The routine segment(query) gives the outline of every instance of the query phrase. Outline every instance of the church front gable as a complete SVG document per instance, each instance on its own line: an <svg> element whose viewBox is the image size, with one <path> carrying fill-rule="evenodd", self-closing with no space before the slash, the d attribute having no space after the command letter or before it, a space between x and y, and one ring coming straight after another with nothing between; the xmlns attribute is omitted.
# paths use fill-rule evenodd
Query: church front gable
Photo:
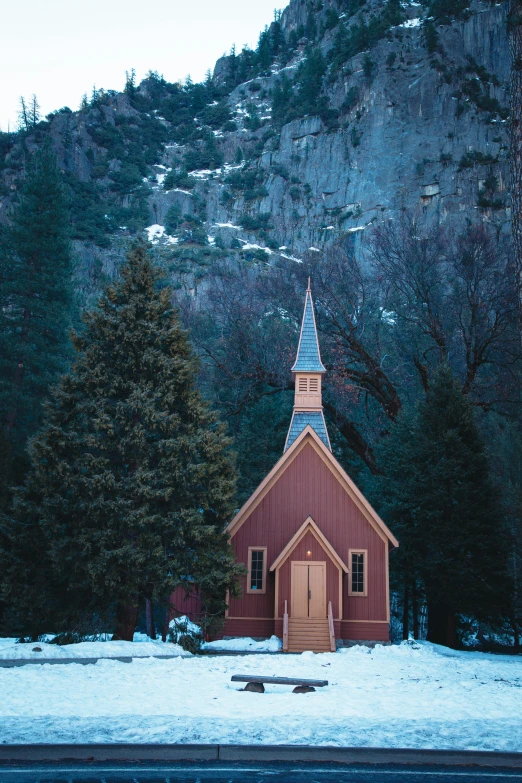
<svg viewBox="0 0 522 783"><path fill-rule="evenodd" d="M312 533L307 533L308 550L301 540L295 550L306 561L306 551L321 550L319 559L327 564L328 595L337 618L349 608L353 620L385 620L387 616L387 538L385 532L374 522L369 521L358 497L350 494L341 480L340 468L329 451L325 458L314 432L303 432L294 452L289 451L276 473L267 481L265 491L260 493L231 531L231 541L238 559L250 569L243 586L243 597L231 602L230 614L237 616L282 616L285 598L277 583L275 570L269 570L310 516L335 555ZM264 591L250 591L252 547L263 551L263 567L266 571ZM353 594L350 571L352 560L357 563L354 553L361 555L364 562L360 567L364 577L364 592ZM291 566L286 566L280 573L290 585ZM343 564L339 593L339 568L331 563L336 559ZM300 559L293 552L291 560ZM291 601L289 592L285 600Z"/></svg>

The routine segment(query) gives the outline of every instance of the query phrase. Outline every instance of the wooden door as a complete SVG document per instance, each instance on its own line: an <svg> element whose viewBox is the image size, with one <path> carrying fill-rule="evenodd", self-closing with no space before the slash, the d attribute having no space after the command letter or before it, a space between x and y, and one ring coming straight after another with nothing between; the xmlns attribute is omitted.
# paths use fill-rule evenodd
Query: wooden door
<svg viewBox="0 0 522 783"><path fill-rule="evenodd" d="M292 562L291 585L291 616L295 618L308 618L308 593L309 589L308 582L308 563Z"/></svg>
<svg viewBox="0 0 522 783"><path fill-rule="evenodd" d="M326 618L326 569L324 563L315 563L309 565L309 609L308 616L312 618Z"/></svg>
<svg viewBox="0 0 522 783"><path fill-rule="evenodd" d="M310 562L293 561L291 572L291 617L296 618L326 618L326 562Z"/></svg>

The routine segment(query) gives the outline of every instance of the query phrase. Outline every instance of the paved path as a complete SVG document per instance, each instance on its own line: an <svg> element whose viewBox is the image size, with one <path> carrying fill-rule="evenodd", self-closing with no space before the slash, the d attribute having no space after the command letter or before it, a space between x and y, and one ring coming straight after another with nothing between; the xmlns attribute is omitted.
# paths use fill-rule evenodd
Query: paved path
<svg viewBox="0 0 522 783"><path fill-rule="evenodd" d="M289 745L145 744L22 744L14 745L0 744L0 772L29 765L39 768L43 765L49 768L59 766L65 767L83 765L112 765L163 766L184 764L195 765L244 765L255 768L260 765L273 764L294 765L333 765L338 768L363 764L370 765L382 775L391 773L382 771L388 766L409 765L428 770L439 769L438 776L445 775L448 769L459 769L463 773L472 770L485 774L494 769L504 769L506 775L515 775L522 783L522 753L505 753L493 751L472 751L428 750Z"/></svg>
<svg viewBox="0 0 522 783"><path fill-rule="evenodd" d="M169 659L175 659L181 657L178 655L142 655L140 656L114 656L83 658L38 658L0 659L0 668L13 668L27 665L58 664L69 664L74 663L84 665L90 665L95 664L99 661L110 660L114 660L130 664L133 660L146 658ZM199 653L197 657L239 656L262 655L283 655L286 657L301 654L299 653L282 653L282 651L256 651L203 651Z"/></svg>
<svg viewBox="0 0 522 783"><path fill-rule="evenodd" d="M86 765L45 765L0 767L0 783L132 783L201 783L205 782L250 783L470 783L520 783L522 775L520 770L490 767L432 766L427 767L391 765L340 765L326 762L321 764L283 763L264 764L224 762L217 764L126 765L117 764L109 765L90 764Z"/></svg>

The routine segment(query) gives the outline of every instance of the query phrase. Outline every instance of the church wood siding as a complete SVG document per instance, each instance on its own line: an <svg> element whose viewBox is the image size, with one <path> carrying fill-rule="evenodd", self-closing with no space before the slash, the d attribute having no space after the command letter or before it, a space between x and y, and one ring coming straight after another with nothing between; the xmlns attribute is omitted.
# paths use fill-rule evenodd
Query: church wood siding
<svg viewBox="0 0 522 783"><path fill-rule="evenodd" d="M233 536L232 541L238 561L248 564L248 547L267 547L268 568L310 514L343 561L350 567L348 556L350 549L367 549L368 596L348 597L348 576L343 576L343 620L387 621L387 543L370 524L318 453L310 444L306 444L291 462L268 492ZM242 599L232 599L228 615L232 618L269 618L274 616L275 584L274 575L268 573L265 595L246 594L246 578ZM279 606L291 597L280 589ZM328 588L327 600L336 600ZM289 559L306 559L291 555ZM330 561L325 555L317 559Z"/></svg>

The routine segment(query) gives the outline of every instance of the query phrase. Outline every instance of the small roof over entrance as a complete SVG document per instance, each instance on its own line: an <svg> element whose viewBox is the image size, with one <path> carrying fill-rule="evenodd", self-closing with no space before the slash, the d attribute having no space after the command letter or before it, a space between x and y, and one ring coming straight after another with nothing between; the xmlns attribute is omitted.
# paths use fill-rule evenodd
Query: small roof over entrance
<svg viewBox="0 0 522 783"><path fill-rule="evenodd" d="M346 573L348 573L348 568L322 532L311 516L309 516L288 543L270 567L269 571L274 571L284 563L291 553L308 532L311 532L314 536L328 553L337 566Z"/></svg>

